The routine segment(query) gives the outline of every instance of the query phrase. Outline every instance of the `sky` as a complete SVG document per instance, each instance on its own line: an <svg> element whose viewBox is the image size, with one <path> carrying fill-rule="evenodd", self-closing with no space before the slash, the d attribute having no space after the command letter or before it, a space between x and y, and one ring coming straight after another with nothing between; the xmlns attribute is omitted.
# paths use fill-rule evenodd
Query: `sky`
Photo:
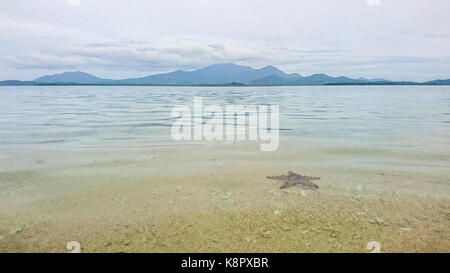
<svg viewBox="0 0 450 273"><path fill-rule="evenodd" d="M232 62L257 68L273 65L288 73L298 73L305 76L316 73L324 73L334 76L377 78L420 81L450 78L450 0L291 0L163 0L18 0L12 1L0 0L0 79L32 80L42 75L60 73L66 71L84 71L103 78L115 79L144 76L177 70L194 70L211 64Z"/></svg>

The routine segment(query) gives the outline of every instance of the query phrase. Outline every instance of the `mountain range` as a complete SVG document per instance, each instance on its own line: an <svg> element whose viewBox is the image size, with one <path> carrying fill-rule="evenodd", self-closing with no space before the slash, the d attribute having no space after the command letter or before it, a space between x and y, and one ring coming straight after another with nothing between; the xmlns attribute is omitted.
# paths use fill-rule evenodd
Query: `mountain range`
<svg viewBox="0 0 450 273"><path fill-rule="evenodd" d="M180 70L168 73L152 75L144 77L116 80L99 78L90 74L81 71L71 72L66 72L59 74L43 76L31 81L18 81L12 80L0 81L0 85L106 85L156 85L160 86L164 85L177 86L245 86L292 86L315 85L400 85L404 84L423 85L450 85L450 79L424 82L399 82L380 79L370 79L362 78L354 79L342 76L336 77L329 76L325 74L314 74L306 77L296 73L289 74L284 72L273 66L266 66L259 69L255 69L249 66L243 66L232 63L226 63L224 64L216 64L192 71L186 71Z"/></svg>

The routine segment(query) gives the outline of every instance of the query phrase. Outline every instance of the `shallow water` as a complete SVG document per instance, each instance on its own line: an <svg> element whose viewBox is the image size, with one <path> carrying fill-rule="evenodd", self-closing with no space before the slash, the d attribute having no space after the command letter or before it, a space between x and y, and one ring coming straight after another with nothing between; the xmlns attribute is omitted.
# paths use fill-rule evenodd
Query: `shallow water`
<svg viewBox="0 0 450 273"><path fill-rule="evenodd" d="M172 120L170 116L172 108L176 105L187 105L192 107L194 95L203 97L204 105L217 105L234 104L253 105L276 104L280 105L280 135L282 139L319 139L325 143L356 143L379 147L408 147L412 149L418 147L433 149L433 144L438 143L439 149L448 149L450 142L450 88L446 86L401 86L289 87L153 87L42 86L38 87L0 87L0 144L3 151L0 156L1 170L10 170L21 167L17 160L25 162L32 151L38 149L60 150L105 148L109 149L139 147L192 145L189 143L172 141L170 134ZM36 163L43 163L43 159L37 159ZM30 165L24 165L22 169L27 169Z"/></svg>
<svg viewBox="0 0 450 273"><path fill-rule="evenodd" d="M0 251L65 251L64 242L81 239L86 251L196 251L188 247L198 245L205 251L364 251L365 240L380 239L388 251L450 251L449 229L450 163L450 88L445 86L244 87L55 87L0 87L0 234ZM182 104L192 106L194 96L202 96L205 104L280 104L280 146L276 152L260 152L258 142L174 142L170 136L172 106ZM280 191L278 183L265 179L270 175L279 175L289 170L320 177L320 190L303 192L296 188ZM255 228L277 230L277 219L268 216L275 210L287 215L283 238ZM212 237L172 237L167 234L184 234L189 217L197 220L194 234L203 234L205 229L211 231ZM235 231L223 228L236 218L248 217L249 211L258 215L250 219L250 224L235 228L249 234L236 236ZM317 231L323 221L332 223L342 236L337 238ZM299 225L296 215L300 211L309 211L297 217L311 219ZM224 216L222 223L216 223L215 214ZM173 227L168 227L171 217L177 217ZM360 229L362 233L355 238L354 233Z"/></svg>

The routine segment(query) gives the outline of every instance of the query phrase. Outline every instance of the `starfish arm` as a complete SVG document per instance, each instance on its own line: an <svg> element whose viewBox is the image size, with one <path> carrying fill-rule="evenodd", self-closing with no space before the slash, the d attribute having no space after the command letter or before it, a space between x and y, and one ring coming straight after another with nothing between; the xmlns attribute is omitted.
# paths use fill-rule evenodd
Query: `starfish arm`
<svg viewBox="0 0 450 273"><path fill-rule="evenodd" d="M308 176L305 178L308 180L320 180L320 177L316 177Z"/></svg>
<svg viewBox="0 0 450 273"><path fill-rule="evenodd" d="M279 180L285 181L289 179L287 176L283 175L279 176L269 176L266 178L270 179Z"/></svg>

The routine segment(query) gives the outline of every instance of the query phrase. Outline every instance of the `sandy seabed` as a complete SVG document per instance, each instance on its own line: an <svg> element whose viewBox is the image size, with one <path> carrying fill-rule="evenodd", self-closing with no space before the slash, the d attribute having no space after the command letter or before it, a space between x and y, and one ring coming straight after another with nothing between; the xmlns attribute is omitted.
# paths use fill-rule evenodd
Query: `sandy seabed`
<svg viewBox="0 0 450 273"><path fill-rule="evenodd" d="M407 145L408 139L393 139L390 146L348 143L331 144L312 140L283 141L277 151L272 153L260 152L256 143L208 143L204 145L159 146L121 149L39 150L27 151L27 159L16 159L29 164L22 168L5 151L1 160L13 167L0 173L0 252L70 252L65 247L69 241L79 241L83 252L370 252L366 248L368 241L380 242L382 252L450 252L450 155L449 142L427 142L423 145ZM280 190L280 183L266 178L266 176L284 174L289 170L308 175L321 177L318 190L296 187Z"/></svg>

